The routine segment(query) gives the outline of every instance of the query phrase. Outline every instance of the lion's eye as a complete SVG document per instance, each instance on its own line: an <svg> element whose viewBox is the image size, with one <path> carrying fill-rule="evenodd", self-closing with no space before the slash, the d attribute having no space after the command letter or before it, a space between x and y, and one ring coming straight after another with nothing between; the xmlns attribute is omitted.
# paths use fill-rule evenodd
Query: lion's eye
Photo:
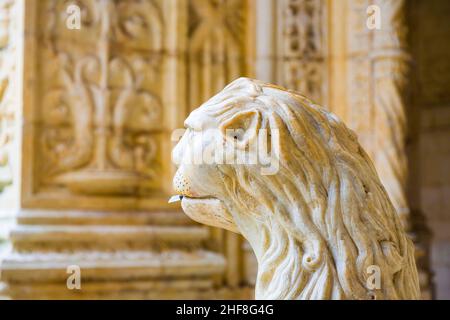
<svg viewBox="0 0 450 320"><path fill-rule="evenodd" d="M235 140L242 140L245 133L244 129L240 128L236 129L227 129L226 131L226 135L230 138L234 139Z"/></svg>

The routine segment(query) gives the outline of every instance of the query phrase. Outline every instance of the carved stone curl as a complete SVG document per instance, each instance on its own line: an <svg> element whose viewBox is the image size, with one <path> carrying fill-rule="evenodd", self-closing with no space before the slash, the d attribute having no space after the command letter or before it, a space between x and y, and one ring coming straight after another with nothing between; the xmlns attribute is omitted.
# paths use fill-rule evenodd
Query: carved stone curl
<svg viewBox="0 0 450 320"><path fill-rule="evenodd" d="M228 85L224 90L192 112L185 122L187 130L173 151L173 159L179 167L174 179L175 191L182 196L182 205L184 212L196 221L240 233L250 242L258 261L256 299L419 299L418 277L414 259L414 246L404 232L399 219L370 159L358 143L356 135L336 116L297 93L272 85L249 79L241 78ZM208 156L198 157L198 153L208 149ZM267 164L276 169L267 170Z"/></svg>

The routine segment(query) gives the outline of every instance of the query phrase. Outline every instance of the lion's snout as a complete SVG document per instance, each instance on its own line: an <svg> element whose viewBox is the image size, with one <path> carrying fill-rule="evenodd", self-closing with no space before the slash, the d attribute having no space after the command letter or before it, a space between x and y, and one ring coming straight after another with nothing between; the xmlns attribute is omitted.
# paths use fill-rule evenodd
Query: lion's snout
<svg viewBox="0 0 450 320"><path fill-rule="evenodd" d="M191 197L197 197L200 196L196 194L193 190L191 184L188 179L187 179L183 173L183 170L179 169L178 169L174 177L173 182L173 187L176 193L184 196Z"/></svg>

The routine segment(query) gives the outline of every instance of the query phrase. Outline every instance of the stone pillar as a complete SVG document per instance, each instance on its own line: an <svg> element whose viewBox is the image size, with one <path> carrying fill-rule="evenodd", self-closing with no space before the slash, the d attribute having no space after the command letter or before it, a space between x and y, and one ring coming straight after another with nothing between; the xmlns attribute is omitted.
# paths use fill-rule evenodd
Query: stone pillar
<svg viewBox="0 0 450 320"><path fill-rule="evenodd" d="M430 233L424 216L419 207L415 205L413 200L407 201L408 179L412 180L409 184L409 189L418 189L420 185L415 177L419 170L416 166L413 177L410 173L410 163L413 167L418 160L414 150L408 152L408 148L414 149L417 135L412 131L414 127L413 123L421 119L418 111L412 104L408 88L412 86L410 67L412 63L411 51L407 37L408 26L407 21L407 5L405 0L392 1L380 0L374 3L379 4L382 14L381 32L375 32L373 40L374 94L374 103L377 110L375 125L378 129L376 140L376 150L383 150L374 154L375 164L381 171L381 178L404 225L416 244L416 259L419 270L419 275L423 298L431 298L433 294L432 274L430 268ZM413 190L409 192L415 194Z"/></svg>
<svg viewBox="0 0 450 320"><path fill-rule="evenodd" d="M412 110L408 98L408 89L412 84L408 81L411 57L407 39L408 25L406 19L407 13L406 0L380 0L376 1L360 0L349 0L331 4L331 9L336 21L343 23L344 29L332 31L336 34L340 34L343 38L334 40L331 44L332 59L330 60L331 72L335 75L331 87L336 86L332 95L335 103L330 102L330 106L341 116L352 129L356 131L362 144L373 160L382 181L397 211L404 226L416 244L416 256L420 273L421 287L424 298L430 297L431 278L427 255L428 249L428 235L422 231L427 229L423 217L415 207L411 209L407 196L407 190L409 174L407 163L413 159L408 159L407 142L409 137L408 128L415 118L408 112ZM367 23L371 15L379 15L380 23L379 28L374 24L370 29ZM337 73L344 75L345 79ZM341 85L344 80L346 85Z"/></svg>
<svg viewBox="0 0 450 320"><path fill-rule="evenodd" d="M71 11L67 2L56 0L11 0L1 7L1 14L6 15L14 5L23 23L19 28L17 39L24 39L19 53L10 44L7 51L1 51L1 59L19 57L24 70L11 68L10 75L18 76L23 88L16 96L24 102L12 106L23 111L23 125L16 131L21 147L19 165L17 197L20 201L17 210L17 224L10 233L13 250L3 259L1 279L6 283L6 294L13 298L188 298L239 297L240 291L238 238L197 225L182 213L177 205L166 204L171 192L172 163L170 158L172 130L181 126L190 107L213 93L234 77L242 73L244 46L240 37L245 37L246 28L229 28L229 21L245 21L248 10L240 7L243 1L228 2L175 0L141 1L80 0L75 2L75 11ZM79 266L81 273L81 290L67 288L67 281L71 266ZM10 122L12 118L4 112L7 101L0 94L0 119ZM201 78L187 79L187 70L201 72ZM80 29L72 28L74 16L80 11ZM3 72L0 76L0 92L4 93L4 80ZM0 34L0 46L11 43ZM2 143L7 138L0 141L0 151L7 150ZM201 88L202 95L195 95L196 88ZM229 73L218 78L219 70ZM6 131L1 127L0 136L4 136ZM216 40L224 40L220 47Z"/></svg>

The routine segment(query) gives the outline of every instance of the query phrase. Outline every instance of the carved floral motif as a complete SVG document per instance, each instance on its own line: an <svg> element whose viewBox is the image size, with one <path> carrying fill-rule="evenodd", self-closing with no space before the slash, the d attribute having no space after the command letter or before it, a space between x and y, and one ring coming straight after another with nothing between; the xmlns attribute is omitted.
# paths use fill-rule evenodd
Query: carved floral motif
<svg viewBox="0 0 450 320"><path fill-rule="evenodd" d="M325 62L326 48L326 6L322 0L283 0L277 2L280 14L279 21L280 19L279 53L278 82L291 89L296 90L306 95L316 101L321 102L325 98L326 82L326 66Z"/></svg>
<svg viewBox="0 0 450 320"><path fill-rule="evenodd" d="M157 186L156 173L160 167L159 154L159 136L164 129L164 119L160 94L161 90L163 55L163 22L160 10L154 1L106 1L102 0L64 1L47 1L45 15L47 26L42 36L45 41L40 58L44 62L42 105L43 123L41 145L43 152L44 181L62 183L74 191L86 193L131 193L143 185L147 188ZM69 4L77 4L81 9L81 30L71 30L65 27L67 15L65 10Z"/></svg>

